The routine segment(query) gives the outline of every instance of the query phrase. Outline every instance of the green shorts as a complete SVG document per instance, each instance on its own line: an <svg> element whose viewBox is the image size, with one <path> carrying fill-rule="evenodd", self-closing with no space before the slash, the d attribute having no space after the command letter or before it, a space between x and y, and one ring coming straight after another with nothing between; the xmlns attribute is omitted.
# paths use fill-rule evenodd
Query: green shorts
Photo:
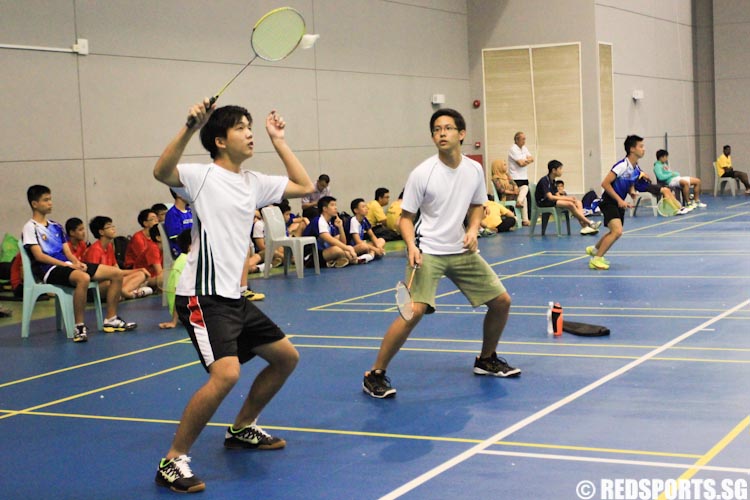
<svg viewBox="0 0 750 500"><path fill-rule="evenodd" d="M435 296L440 279L444 275L453 282L468 300L473 308L488 302L505 293L505 288L498 277L484 259L474 252L467 252L462 254L440 255L422 254L422 266L416 270L411 288L413 301L417 303L423 303L427 305L427 315L435 311ZM407 264L404 282L408 283L413 269Z"/></svg>

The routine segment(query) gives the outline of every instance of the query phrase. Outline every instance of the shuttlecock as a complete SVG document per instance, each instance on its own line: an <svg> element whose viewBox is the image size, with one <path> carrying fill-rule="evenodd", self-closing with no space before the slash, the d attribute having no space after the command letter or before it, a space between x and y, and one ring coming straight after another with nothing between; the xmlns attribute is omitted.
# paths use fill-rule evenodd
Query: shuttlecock
<svg viewBox="0 0 750 500"><path fill-rule="evenodd" d="M313 47L320 36L319 34L305 34L302 38L300 42L300 47L303 49L309 49Z"/></svg>

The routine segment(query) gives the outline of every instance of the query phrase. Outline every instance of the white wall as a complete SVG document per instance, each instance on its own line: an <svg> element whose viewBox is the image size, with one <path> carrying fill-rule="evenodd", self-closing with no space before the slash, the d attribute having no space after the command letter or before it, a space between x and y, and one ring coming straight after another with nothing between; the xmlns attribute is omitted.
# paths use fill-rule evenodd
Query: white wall
<svg viewBox="0 0 750 500"><path fill-rule="evenodd" d="M636 0L625 3L615 0L596 0L596 33L598 40L613 43L614 92L615 106L615 131L618 156L626 155L622 145L627 134L638 134L646 139L646 155L641 163L647 172L651 172L657 150L665 147L664 135L668 133L668 147L671 166L683 175L699 175L699 164L696 155L695 79L693 61L693 37L692 2L684 0ZM635 89L644 90L645 98L637 103L631 98Z"/></svg>
<svg viewBox="0 0 750 500"><path fill-rule="evenodd" d="M750 36L750 4L745 0L713 0L713 13L715 90L716 149L714 159L720 154L723 145L728 144L732 145L732 159L736 169L746 172L750 171L750 76L750 54L748 47Z"/></svg>
<svg viewBox="0 0 750 500"><path fill-rule="evenodd" d="M26 187L39 182L53 190L54 219L62 222L73 215L87 220L96 215L109 215L117 222L119 233L128 234L137 229L136 215L140 209L158 201L172 202L167 189L152 179L151 169L159 154L184 121L189 105L215 92L250 59L249 36L255 20L279 3L271 0L219 0L208 3L202 0L111 0L0 0L0 44L70 48L77 38L88 38L91 55L0 48L0 110L4 132L0 137L0 214L0 231L18 232L30 213L25 197ZM434 150L428 130L432 93L446 94L446 106L465 111L470 107L468 77L466 4L464 0L289 0L284 3L302 11L310 31L322 35L313 51L299 50L282 63L255 62L224 94L218 103L246 105L256 120L256 156L245 166L268 173L283 172L261 125L268 110L279 109L288 122L287 139L314 178L321 173L330 174L332 192L346 208L355 196L371 199L377 186L386 186L397 195L411 169ZM187 149L187 161L208 161L196 139Z"/></svg>

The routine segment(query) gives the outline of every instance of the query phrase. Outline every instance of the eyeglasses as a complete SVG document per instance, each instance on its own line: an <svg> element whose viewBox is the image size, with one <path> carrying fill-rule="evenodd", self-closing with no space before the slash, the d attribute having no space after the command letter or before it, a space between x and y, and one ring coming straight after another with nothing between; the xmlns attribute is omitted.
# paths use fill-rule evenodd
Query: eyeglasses
<svg viewBox="0 0 750 500"><path fill-rule="evenodd" d="M443 127L437 126L435 126L432 130L433 135L438 134L444 131L447 133L454 131L457 131L458 129L457 127L450 125L448 125Z"/></svg>

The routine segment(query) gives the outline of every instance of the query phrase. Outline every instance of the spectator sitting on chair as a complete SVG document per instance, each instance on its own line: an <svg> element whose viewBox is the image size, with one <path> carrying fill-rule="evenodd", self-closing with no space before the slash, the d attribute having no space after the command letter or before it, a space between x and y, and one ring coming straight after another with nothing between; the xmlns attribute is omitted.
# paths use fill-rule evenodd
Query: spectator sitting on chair
<svg viewBox="0 0 750 500"><path fill-rule="evenodd" d="M151 209L157 216L158 222L164 224L166 219L166 215L168 211L168 207L163 203L156 203L152 205Z"/></svg>
<svg viewBox="0 0 750 500"><path fill-rule="evenodd" d="M153 289L162 288L163 280L163 260L161 244L161 235L157 223L149 228L149 239L145 251L139 255L134 264L134 269L144 269L150 274L146 284Z"/></svg>
<svg viewBox="0 0 750 500"><path fill-rule="evenodd" d="M96 216L89 222L89 228L92 234L99 237L86 251L81 260L88 264L100 264L119 268L115 256L114 239L117 235L115 226L111 218L104 216ZM123 276L121 294L123 298L129 299L147 296L153 294L153 289L145 285L150 276L146 269L122 270ZM99 285L100 293L106 296L110 281L101 281Z"/></svg>
<svg viewBox="0 0 750 500"><path fill-rule="evenodd" d="M720 177L725 178L732 178L739 179L745 187L745 194L750 196L750 183L748 180L748 174L744 172L734 170L732 166L731 153L731 146L725 145L723 148L723 154L717 158L716 164Z"/></svg>
<svg viewBox="0 0 750 500"><path fill-rule="evenodd" d="M368 216L369 207L362 198L357 198L351 202L350 207L354 215L351 217L349 231L350 238L349 243L355 250L361 261L368 262L374 258L382 258L385 254L385 240L376 236L373 231Z"/></svg>
<svg viewBox="0 0 750 500"><path fill-rule="evenodd" d="M688 213L694 208L683 207L669 187L656 184L654 184L645 172L641 172L638 179L635 183L634 186L637 192L648 192L658 200L662 196L670 206L671 205L676 211L676 215L683 215Z"/></svg>
<svg viewBox="0 0 750 500"><path fill-rule="evenodd" d="M294 237L300 237L304 232L305 228L309 225L309 221L306 217L302 217L293 213L290 205L288 199L283 199L281 203L278 205L282 213L286 226L286 230L287 236Z"/></svg>
<svg viewBox="0 0 750 500"><path fill-rule="evenodd" d="M150 229L159 223L158 218L155 212L149 208L140 211L137 218L139 224L143 229L136 232L131 238L127 248L124 263L124 269L130 269L134 268L136 262L147 249L150 238L149 233Z"/></svg>
<svg viewBox="0 0 750 500"><path fill-rule="evenodd" d="M558 194L555 182L553 181L562 175L563 164L557 160L551 160L548 164L548 174L540 179L536 187L535 198L539 207L555 207L567 210L578 220L582 228L580 233L585 235L590 234L596 234L602 222L593 222L587 219L583 214L583 209L581 201L574 197Z"/></svg>
<svg viewBox="0 0 750 500"><path fill-rule="evenodd" d="M654 173L658 181L663 183L671 188L677 188L681 189L683 202L686 207L695 206L705 208L707 204L700 202L701 186L701 181L697 178L686 176L682 176L677 172L671 170L668 161L668 151L661 149L656 152L657 161L654 164ZM694 202L690 203L690 190L692 186L695 198Z"/></svg>
<svg viewBox="0 0 750 500"><path fill-rule="evenodd" d="M84 313L88 288L91 281L99 282L106 280L111 281L106 300L107 313L103 325L104 332L129 331L135 329L138 325L123 321L117 314L117 307L121 293L122 279L122 272L114 267L94 264L88 265L79 261L65 244L66 238L62 225L46 218L52 211L52 198L50 189L46 186L34 185L27 189L27 198L32 210L32 218L23 226L22 241L32 260L32 269L36 279L49 284L74 287L73 302L75 323L74 342L84 342L88 340L86 327L84 323Z"/></svg>
<svg viewBox="0 0 750 500"><path fill-rule="evenodd" d="M86 229L82 220L78 218L74 217L67 220L65 224L65 227L68 240L65 244L80 262L88 246L86 240Z"/></svg>
<svg viewBox="0 0 750 500"><path fill-rule="evenodd" d="M344 267L351 263L357 263L357 254L353 247L347 244L347 242L342 220L338 215L336 199L330 196L324 196L318 202L318 211L320 215L312 219L305 231L304 236L315 236L317 240L317 249L320 259L325 262L327 267Z"/></svg>
<svg viewBox="0 0 750 500"><path fill-rule="evenodd" d="M563 180L561 179L556 179L555 181L555 185L557 189L557 194L563 196L568 196L568 195L565 189L565 185Z"/></svg>
<svg viewBox="0 0 750 500"><path fill-rule="evenodd" d="M522 216L522 226L529 226L527 203L528 185L526 184L519 186L509 174L507 163L503 159L498 159L492 162L492 181L500 198L497 202L515 201L516 206L520 208Z"/></svg>
<svg viewBox="0 0 750 500"><path fill-rule="evenodd" d="M330 177L325 174L321 174L316 183L314 192L305 196L301 200L301 206L303 211L302 215L310 220L319 215L318 208L318 201L325 196L331 196L331 192L329 187L330 181Z"/></svg>
<svg viewBox="0 0 750 500"><path fill-rule="evenodd" d="M170 250L173 258L178 257L181 253L177 243L177 238L183 231L192 229L193 223L193 217L191 209L187 202L177 194L174 190L170 188L170 192L174 200L174 205L166 213L164 220L164 229L169 241Z"/></svg>

